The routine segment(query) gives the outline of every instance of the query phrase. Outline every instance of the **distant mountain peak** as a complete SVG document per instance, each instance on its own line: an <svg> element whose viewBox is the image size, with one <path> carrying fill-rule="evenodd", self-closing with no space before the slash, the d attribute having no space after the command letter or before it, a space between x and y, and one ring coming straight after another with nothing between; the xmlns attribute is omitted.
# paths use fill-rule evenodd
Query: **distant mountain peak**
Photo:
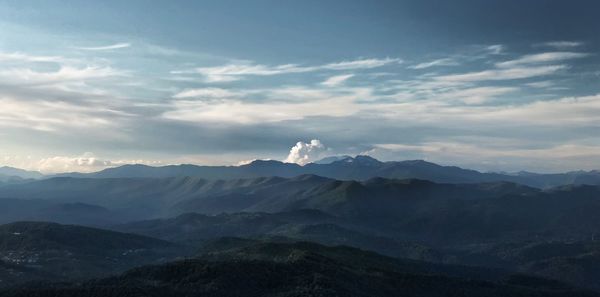
<svg viewBox="0 0 600 297"><path fill-rule="evenodd" d="M382 164L384 163L372 157L365 155L358 155L353 159L353 163L354 163L366 166L377 166Z"/></svg>
<svg viewBox="0 0 600 297"><path fill-rule="evenodd" d="M343 156L332 156L326 157L317 161L316 161L312 163L324 165L325 164L330 164L339 161L341 161L349 159L354 159L350 156L346 155L341 155Z"/></svg>
<svg viewBox="0 0 600 297"><path fill-rule="evenodd" d="M298 165L294 163L285 163L280 161L274 160L255 160L250 163L245 165L240 166L242 167L261 168L278 167L290 165Z"/></svg>
<svg viewBox="0 0 600 297"><path fill-rule="evenodd" d="M22 169L6 166L2 166L4 167L0 167L0 175L17 177L25 179L37 179L42 178L45 176L41 173L36 171L30 171Z"/></svg>
<svg viewBox="0 0 600 297"><path fill-rule="evenodd" d="M298 181L329 181L333 179L328 178L313 174L302 174L291 179L289 180Z"/></svg>

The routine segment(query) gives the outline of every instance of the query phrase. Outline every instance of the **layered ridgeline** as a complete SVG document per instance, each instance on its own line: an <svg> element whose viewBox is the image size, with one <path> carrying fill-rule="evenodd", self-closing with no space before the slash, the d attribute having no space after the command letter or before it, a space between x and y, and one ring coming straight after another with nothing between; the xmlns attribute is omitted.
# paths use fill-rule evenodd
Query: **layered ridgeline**
<svg viewBox="0 0 600 297"><path fill-rule="evenodd" d="M26 212L26 208L14 207L15 203L36 204L29 199L40 199L55 206L49 209L61 213L78 208L89 213L105 213L105 216L126 221L175 216L189 212L209 214L244 212L262 212L273 213L306 209L318 210L384 235L402 239L437 243L462 242L474 240L493 240L541 238L587 240L600 231L600 186L569 186L545 190L541 190L510 183L444 184L420 180L393 180L377 178L361 182L336 180L310 175L287 179L277 177L220 181L183 177L155 179L143 178L94 179L72 178L57 178L0 187L0 213L10 206L17 212ZM7 213L15 220L16 213Z"/></svg>
<svg viewBox="0 0 600 297"><path fill-rule="evenodd" d="M184 214L174 218L142 221L113 226L112 229L124 232L151 236L183 244L196 246L215 238L226 237L259 238L274 240L282 240L286 239L316 242L328 245L342 245L351 246L373 251L394 257L435 262L447 262L451 260L449 256L433 249L420 244L402 241L387 237L374 234L357 224L324 213L316 210L301 210L292 212L272 213L244 213L222 214L212 216L194 213Z"/></svg>
<svg viewBox="0 0 600 297"><path fill-rule="evenodd" d="M443 166L420 160L382 162L371 157L359 155L353 158L348 156L326 158L322 160L302 166L295 164L269 160L259 160L240 166L216 166L174 165L159 167L153 167L139 164L122 166L91 173L67 173L51 175L44 175L38 172L8 167L0 167L0 185L25 181L32 179L59 177L100 178L158 178L188 176L214 180L219 179L244 179L262 177L281 177L288 178L307 174L316 175L341 180L357 180L362 181L377 177L396 179L420 179L443 183L474 183L507 181L539 188L547 188L565 185L600 185L600 171L577 171L553 174L541 174L526 172L521 172L512 174L500 173L487 173L451 166Z"/></svg>
<svg viewBox="0 0 600 297"><path fill-rule="evenodd" d="M564 281L577 286L599 290L600 248L596 241L600 230L600 187L575 179L564 186L543 189L505 181L478 181L472 178L463 183L437 182L415 179L392 179L377 177L360 180L342 180L307 174L290 177L273 176L269 177L216 179L193 176L158 177L125 177L103 178L94 174L83 177L58 177L33 180L25 179L9 181L0 186L0 223L19 221L46 221L104 227L119 232L132 233L180 247L195 248L214 238L230 236L276 241L312 241L327 245L348 245L394 257L449 264L453 263L493 267ZM143 264L154 263L184 255L181 251L152 247L115 249L108 253L109 249L83 253L60 247L40 254L39 250L27 252L24 258L14 256L19 247L13 245L5 250L12 256L0 259L0 277L6 284L18 280L51 279L62 271L78 274L77 266L91 272L88 276L105 275ZM359 175L366 168L378 168L388 164L362 157L326 164L300 166L275 162L276 166L299 168L314 166L347 166L348 172ZM39 262L25 262L18 259L36 260L39 254L58 262L43 262L54 269L39 269ZM136 258L128 250L152 251ZM2 235L13 239L24 232L12 231ZM249 168L272 163L261 161L240 168ZM60 238L80 237L78 232ZM439 173L433 179L444 180Z"/></svg>
<svg viewBox="0 0 600 297"><path fill-rule="evenodd" d="M433 262L491 266L563 280L584 287L599 289L597 264L600 251L595 240L600 226L597 214L600 210L600 189L595 186L572 186L543 190L507 183L461 184L441 184L419 180L391 180L378 178L363 182L341 181L308 175L294 178L263 178L243 180L211 181L194 178L135 179L90 179L58 178L2 187L0 192L15 198L1 200L16 203L12 209L0 208L11 215L32 205L48 204L41 209L50 209L55 213L104 213L108 218L120 213L123 219L134 220L133 215L157 217L163 209L175 213L186 213L170 219L155 219L112 226L114 230L159 238L182 245L195 247L213 238L224 236L237 236L249 238L307 240L330 245L350 245L392 256ZM71 245L79 247L79 238L97 238L101 242L90 241L91 245L98 244L100 255L82 258L103 260L81 266L81 258L71 261L68 255L79 254L63 248L44 254L60 263L72 263L72 270L82 267L95 273L114 271L175 256L169 253L157 252L157 256L132 257L128 252L124 258L116 257L126 250L140 250L129 245L104 255L103 242L110 242L103 233L88 236L73 231L59 237L63 240L78 239ZM3 235L9 238L8 253L21 250L22 246L13 244L24 234L34 234L6 226ZM44 270L31 270L28 264L17 269L30 271L22 279L35 279L35 275L54 274ZM4 261L5 275L19 275L19 270L10 270L19 261ZM42 231L34 233L40 236L51 233L43 223L34 227ZM31 251L25 259L35 254L39 251Z"/></svg>
<svg viewBox="0 0 600 297"><path fill-rule="evenodd" d="M367 156L355 156L357 157L330 158L303 166L291 163L258 160L246 165L236 166L212 166L178 165L155 167L140 165L126 165L89 174L75 173L70 173L58 175L66 177L109 178L149 177L154 178L189 176L207 179L244 179L260 177L281 177L288 178L307 174L316 175L341 180L355 180L362 181L377 177L396 179L420 179L443 183L474 183L507 181L540 188L546 188L564 185L583 184L600 185L600 171L579 171L555 174L540 174L524 172L513 174L487 173L451 166L443 166L420 160L383 162Z"/></svg>
<svg viewBox="0 0 600 297"><path fill-rule="evenodd" d="M137 268L119 276L80 283L41 284L12 288L0 292L4 296L162 296L304 296L503 296L599 296L595 293L576 290L561 283L533 277L514 275L501 271L455 266L437 265L420 262L394 259L346 247L326 247L310 243L284 243L262 242L234 239L226 239L207 244L195 258L161 265Z"/></svg>

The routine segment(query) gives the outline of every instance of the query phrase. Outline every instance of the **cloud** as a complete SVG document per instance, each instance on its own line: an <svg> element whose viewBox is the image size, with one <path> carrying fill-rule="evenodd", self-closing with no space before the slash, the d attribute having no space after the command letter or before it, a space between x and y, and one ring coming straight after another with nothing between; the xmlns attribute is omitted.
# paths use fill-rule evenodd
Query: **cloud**
<svg viewBox="0 0 600 297"><path fill-rule="evenodd" d="M415 65L409 67L407 68L414 69L424 69L432 67L443 66L455 66L460 64L456 61L452 59L448 58L442 58L444 59L433 60L435 61L426 62Z"/></svg>
<svg viewBox="0 0 600 297"><path fill-rule="evenodd" d="M31 164L28 169L36 170L47 174L54 173L77 172L87 173L99 171L108 168L129 164L161 165L163 163L159 161L137 160L119 160L113 161L105 159L99 158L94 154L90 152L86 152L80 156L58 156L43 158L38 161Z"/></svg>
<svg viewBox="0 0 600 297"><path fill-rule="evenodd" d="M82 156L74 157L70 157L58 156L42 159L38 163L37 169L42 172L50 173L65 172L88 172L97 171L108 167L112 165L112 161L98 159L92 153L86 152Z"/></svg>
<svg viewBox="0 0 600 297"><path fill-rule="evenodd" d="M503 53L503 52L505 48L503 45L498 44L496 45L491 45L486 47L486 48L489 52L491 54L497 55Z"/></svg>
<svg viewBox="0 0 600 297"><path fill-rule="evenodd" d="M301 141L296 143L296 145L290 149L290 152L288 156L283 162L290 163L295 163L301 165L305 165L311 162L318 160L328 149L322 144L320 140L314 139L307 143Z"/></svg>
<svg viewBox="0 0 600 297"><path fill-rule="evenodd" d="M246 76L268 76L285 74L300 73L328 70L337 71L344 70L367 69L376 68L395 63L402 63L401 59L384 58L386 59L364 59L349 61L345 61L314 66L304 66L297 64L285 64L272 66L252 63L247 61L212 67L200 67L190 71L172 71L173 74L190 73L197 73L204 77L206 82L228 82L242 79Z"/></svg>
<svg viewBox="0 0 600 297"><path fill-rule="evenodd" d="M580 127L600 125L600 117L597 116L600 114L600 94L595 95L576 97L568 97L555 100L549 100L539 101L517 106L503 106L493 109L483 110L478 114L474 112L470 118L482 120L495 121L501 121L506 119L510 119L516 123L541 125L550 126L580 126Z"/></svg>
<svg viewBox="0 0 600 297"><path fill-rule="evenodd" d="M263 95L271 100L259 102L237 99L224 99L208 101L179 99L171 103L172 110L164 112L161 116L166 119L177 121L182 121L200 123L223 123L246 124L269 123L303 119L310 117L340 117L349 116L364 109L356 101L361 98L369 98L371 90L367 88L352 88L340 91L336 90L329 91L297 88L281 88L283 89L267 90Z"/></svg>
<svg viewBox="0 0 600 297"><path fill-rule="evenodd" d="M538 45L552 47L559 49L560 49L579 47L585 44L583 42L569 41L553 41L551 42L545 42Z"/></svg>
<svg viewBox="0 0 600 297"><path fill-rule="evenodd" d="M128 114L100 105L92 105L78 104L61 101L37 100L23 100L7 97L3 97L0 93L0 127L13 127L30 129L49 132L65 132L72 129L104 129L108 127L114 127L118 122L116 118L127 117Z"/></svg>
<svg viewBox="0 0 600 297"><path fill-rule="evenodd" d="M551 65L549 66L521 67L502 69L495 69L459 74L453 74L438 76L434 78L439 81L454 82L467 82L488 81L511 80L528 78L548 75L553 74L560 70L568 68L566 65Z"/></svg>
<svg viewBox="0 0 600 297"><path fill-rule="evenodd" d="M355 75L353 74L348 74L344 75L339 75L330 77L326 80L321 83L321 84L325 86L332 87L337 86L342 84L347 80L353 77Z"/></svg>
<svg viewBox="0 0 600 297"><path fill-rule="evenodd" d="M522 170L527 167L547 172L554 172L558 170L564 170L564 164L566 160L572 165L571 169L583 170L592 170L597 169L589 161L595 162L600 161L600 145L591 145L574 143L554 145L539 147L527 147L525 142L521 141L504 143L504 139L475 139L471 142L436 141L417 144L387 143L383 144L376 144L369 154L380 158L385 156L390 157L401 155L407 155L443 164L450 164L457 162L485 169L499 170L502 166L509 170Z"/></svg>
<svg viewBox="0 0 600 297"><path fill-rule="evenodd" d="M125 76L126 73L109 67L89 66L80 68L69 66L61 66L57 71L47 72L36 71L29 68L15 68L3 70L0 70L0 78L6 83L12 83L29 85L36 84L50 84L70 82L121 76Z"/></svg>
<svg viewBox="0 0 600 297"><path fill-rule="evenodd" d="M543 53L528 55L526 55L517 59L513 60L496 63L496 66L500 68L505 68L519 66L527 64L533 64L554 62L566 60L580 58L584 58L590 55L586 53L568 52L547 52Z"/></svg>
<svg viewBox="0 0 600 297"><path fill-rule="evenodd" d="M509 93L515 92L519 90L519 88L513 87L476 87L474 88L469 88L461 89L453 91L448 91L439 95L437 98L444 100L456 100L462 102L466 104L481 104L486 102L493 98Z"/></svg>
<svg viewBox="0 0 600 297"><path fill-rule="evenodd" d="M547 80L548 81L543 81L527 83L524 85L534 88L549 88L554 86L556 82Z"/></svg>
<svg viewBox="0 0 600 297"><path fill-rule="evenodd" d="M531 138L550 139L539 147L550 147L585 138L591 148L598 139L593 133L593 128L600 125L598 99L581 97L562 98L545 88L554 82L570 86L575 94L594 92L593 88L576 88L583 80L557 78L575 57L562 54L509 56L499 47L491 49L476 45L468 54L446 55L459 63L462 67L437 69L444 72L411 76L399 59L365 59L307 64L264 64L246 61L218 64L231 59L212 59L212 64L196 64L206 61L188 56L160 57L161 63L144 66L110 56L110 60L95 58L96 52L74 51L76 60L67 55L12 53L0 55L0 137L7 152L16 152L25 147L35 154L40 150L72 151L74 147L96 147L101 151L114 150L124 153L132 148L141 153L147 150L175 158L174 154L198 154L202 157L190 161L214 164L232 164L232 160L244 160L259 157L281 159L282 143L294 143L301 137L316 135L332 146L346 148L353 153L364 151L373 143L385 144L406 141L405 145L419 146L433 143L461 143L455 137L466 135L492 135L514 133L525 143ZM222 65L200 73L193 69L184 76L195 81L166 81L156 70L168 72L174 65ZM225 86L202 84L204 74L221 81L244 79L253 76L261 77L259 84L242 82ZM426 70L449 61L419 61ZM119 66L140 67L131 72L115 68ZM142 57L142 63L153 63L153 55ZM287 73L307 73L303 75L268 77ZM467 155L456 159L463 164L469 160ZM517 144L504 148L508 151L520 148ZM557 51L549 53L569 53L575 50ZM520 81L507 81L522 78L536 78ZM370 76L378 72L386 75Z"/></svg>
<svg viewBox="0 0 600 297"><path fill-rule="evenodd" d="M129 43L118 43L116 44L109 45L105 46L91 47L76 47L76 49L90 51L105 51L119 49L127 48L131 46L131 44Z"/></svg>
<svg viewBox="0 0 600 297"><path fill-rule="evenodd" d="M317 66L316 70L324 69L335 70L343 70L364 69L368 69L380 67L390 64L394 63L399 64L403 62L401 59L393 58L386 58L384 59L364 59L349 61L344 61L336 63L332 63L321 66Z"/></svg>
<svg viewBox="0 0 600 297"><path fill-rule="evenodd" d="M4 52L0 52L0 62L17 62L38 63L42 62L51 63L66 63L73 62L77 61L73 59L68 59L64 57L60 56L46 56L32 55L18 52L8 53Z"/></svg>
<svg viewBox="0 0 600 297"><path fill-rule="evenodd" d="M218 88L203 88L201 89L189 89L179 92L172 97L177 99L188 98L211 99L233 98L237 97L241 94L224 89Z"/></svg>

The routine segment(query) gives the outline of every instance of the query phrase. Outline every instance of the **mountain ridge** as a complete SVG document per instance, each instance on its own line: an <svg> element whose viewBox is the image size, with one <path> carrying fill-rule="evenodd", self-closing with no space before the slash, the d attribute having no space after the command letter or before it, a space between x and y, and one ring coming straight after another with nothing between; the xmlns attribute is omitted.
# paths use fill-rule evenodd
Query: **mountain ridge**
<svg viewBox="0 0 600 297"><path fill-rule="evenodd" d="M444 183L474 183L507 181L539 188L548 188L571 184L585 184L600 185L600 171L579 171L551 174L509 174L484 172L452 166L444 166L422 160L388 161L383 162L368 156L359 155L353 158L349 157L329 162L315 162L302 166L292 163L288 163L272 160L256 160L248 164L237 166L204 166L187 164L156 167L139 164L125 165L91 173L69 173L53 175L52 177L78 177L99 178L154 177L194 176L209 179L240 179L272 176L288 178L306 174L312 174L340 180L357 180L362 181L377 177L396 179L405 179L412 178L428 180Z"/></svg>

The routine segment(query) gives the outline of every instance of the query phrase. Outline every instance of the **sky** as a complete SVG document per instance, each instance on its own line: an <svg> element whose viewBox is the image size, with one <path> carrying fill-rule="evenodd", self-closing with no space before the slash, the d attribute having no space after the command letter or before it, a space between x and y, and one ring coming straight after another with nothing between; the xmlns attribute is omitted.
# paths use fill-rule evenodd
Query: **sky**
<svg viewBox="0 0 600 297"><path fill-rule="evenodd" d="M157 166L169 164L236 165L255 159L272 159L303 164L328 156L365 154L383 160L421 159L446 165L454 165L486 171L520 171L553 172L600 169L600 22L598 1L507 0L305 1L135 1L14 1L0 0L0 164L50 173L72 171L89 172L133 162Z"/></svg>

